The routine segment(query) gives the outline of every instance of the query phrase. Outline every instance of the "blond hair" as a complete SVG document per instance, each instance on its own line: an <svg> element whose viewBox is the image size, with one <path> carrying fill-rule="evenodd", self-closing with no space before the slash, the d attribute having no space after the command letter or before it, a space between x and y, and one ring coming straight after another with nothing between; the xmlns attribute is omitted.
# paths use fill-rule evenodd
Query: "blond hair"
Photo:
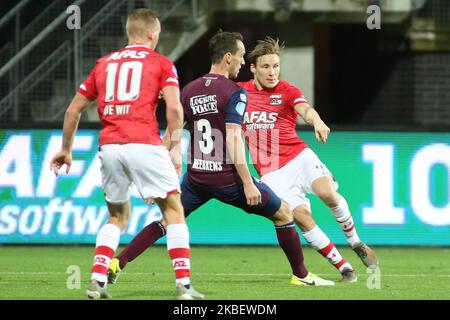
<svg viewBox="0 0 450 320"><path fill-rule="evenodd" d="M257 44L251 52L247 56L250 63L256 66L256 63L259 57L270 54L275 54L279 56L284 48L284 42L280 44L278 39L274 39L269 36L268 36L263 40L259 40L258 39Z"/></svg>
<svg viewBox="0 0 450 320"><path fill-rule="evenodd" d="M129 39L141 38L145 36L149 30L156 26L157 22L159 18L157 13L151 9L143 8L133 10L128 16L127 19L126 28L126 32Z"/></svg>

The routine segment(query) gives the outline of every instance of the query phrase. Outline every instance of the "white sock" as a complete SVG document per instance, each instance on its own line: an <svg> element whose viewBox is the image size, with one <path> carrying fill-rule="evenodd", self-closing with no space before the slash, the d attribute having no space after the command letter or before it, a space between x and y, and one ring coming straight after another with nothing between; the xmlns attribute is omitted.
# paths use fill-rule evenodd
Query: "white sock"
<svg viewBox="0 0 450 320"><path fill-rule="evenodd" d="M185 286L190 284L190 257L189 234L188 227L184 222L179 224L171 224L167 226L167 247L172 263L175 272L176 282L176 286L181 285Z"/></svg>
<svg viewBox="0 0 450 320"><path fill-rule="evenodd" d="M336 207L330 208L332 214L341 227L344 232L348 242L352 248L360 239L356 231L352 217L346 200L341 196L338 204Z"/></svg>
<svg viewBox="0 0 450 320"><path fill-rule="evenodd" d="M321 229L316 225L314 228L307 232L302 233L307 242L313 247L335 267L342 273L345 269L352 269L351 265L343 259L340 253L331 241Z"/></svg>
<svg viewBox="0 0 450 320"><path fill-rule="evenodd" d="M120 238L120 228L115 225L111 224L105 224L99 231L96 240L96 244L94 260L91 279L94 279L98 281L106 284L107 280L107 274L108 268L110 261L114 254L118 246Z"/></svg>
<svg viewBox="0 0 450 320"><path fill-rule="evenodd" d="M314 228L309 231L305 232L302 232L302 234L306 240L311 246L317 250L320 250L324 248L331 242L330 240L324 232L316 225Z"/></svg>

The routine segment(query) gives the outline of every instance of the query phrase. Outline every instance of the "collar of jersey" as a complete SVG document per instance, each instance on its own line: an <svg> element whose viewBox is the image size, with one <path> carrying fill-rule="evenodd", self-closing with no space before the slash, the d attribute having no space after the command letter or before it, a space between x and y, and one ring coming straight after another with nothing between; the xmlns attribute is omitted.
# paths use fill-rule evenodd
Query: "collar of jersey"
<svg viewBox="0 0 450 320"><path fill-rule="evenodd" d="M131 48L140 47L145 48L150 50L151 49L146 46L142 44L137 43L135 44L131 44L126 46L125 48Z"/></svg>
<svg viewBox="0 0 450 320"><path fill-rule="evenodd" d="M215 73L206 73L208 74L204 75L204 77L221 77L226 78L224 75Z"/></svg>

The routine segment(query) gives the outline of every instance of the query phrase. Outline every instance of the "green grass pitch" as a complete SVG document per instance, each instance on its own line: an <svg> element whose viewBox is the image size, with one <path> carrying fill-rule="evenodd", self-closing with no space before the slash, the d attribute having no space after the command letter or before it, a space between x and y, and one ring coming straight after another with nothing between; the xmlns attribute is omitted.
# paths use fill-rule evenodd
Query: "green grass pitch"
<svg viewBox="0 0 450 320"><path fill-rule="evenodd" d="M194 246L191 251L192 259L192 280L197 289L205 293L209 300L255 300L351 299L450 299L450 248L375 248L380 261L380 278L368 272L355 254L347 248L340 248L341 254L358 270L358 283L350 284L337 283L335 287L301 287L289 285L290 267L282 251L277 247L216 247ZM93 248L72 246L0 246L0 299L85 299L85 289L90 276ZM166 250L164 246L156 246L128 265L116 284L108 287L114 299L145 299L170 300L175 298L174 285L174 277ZM304 248L305 258L309 270L328 279L339 281L339 273L311 248ZM79 266L81 278L81 287L77 289L76 274L71 274L70 266ZM379 278L379 288L369 289L368 282L376 285Z"/></svg>

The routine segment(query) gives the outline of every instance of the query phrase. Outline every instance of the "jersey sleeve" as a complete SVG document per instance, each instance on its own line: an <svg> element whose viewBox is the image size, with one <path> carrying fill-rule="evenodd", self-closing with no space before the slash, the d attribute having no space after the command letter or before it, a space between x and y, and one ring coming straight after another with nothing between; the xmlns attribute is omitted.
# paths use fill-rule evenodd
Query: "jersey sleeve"
<svg viewBox="0 0 450 320"><path fill-rule="evenodd" d="M225 116L225 123L232 123L242 125L244 113L245 113L247 105L248 97L247 91L243 89L238 89L240 90L235 91L230 98L227 108Z"/></svg>
<svg viewBox="0 0 450 320"><path fill-rule="evenodd" d="M166 59L168 60L163 60L162 65L162 71L160 83L160 87L163 88L167 86L174 86L179 87L178 75L177 72L176 68L170 60Z"/></svg>
<svg viewBox="0 0 450 320"><path fill-rule="evenodd" d="M297 88L293 86L292 85L289 89L289 104L292 108L296 105L300 103L308 103L308 102L303 94L300 89Z"/></svg>
<svg viewBox="0 0 450 320"><path fill-rule="evenodd" d="M90 100L94 100L96 99L98 94L95 79L95 67L87 78L79 87L77 91L81 94L88 98Z"/></svg>

